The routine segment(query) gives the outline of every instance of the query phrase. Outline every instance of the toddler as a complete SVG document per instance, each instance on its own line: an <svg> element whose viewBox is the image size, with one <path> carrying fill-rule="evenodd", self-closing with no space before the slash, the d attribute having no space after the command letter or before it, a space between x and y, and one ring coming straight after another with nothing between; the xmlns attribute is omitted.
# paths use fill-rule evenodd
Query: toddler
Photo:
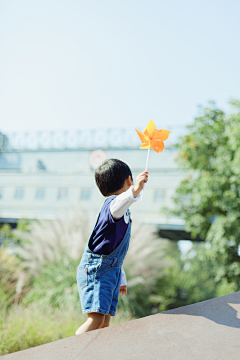
<svg viewBox="0 0 240 360"><path fill-rule="evenodd" d="M146 171L137 176L135 185L133 186L132 174L128 165L121 161L116 159L108 159L95 171L95 177L96 183L101 193L107 198L104 203L98 215L98 217L89 238L77 272L77 281L81 304L83 314L87 314L88 318L86 322L77 329L76 335L89 331L109 326L111 316L115 316L118 300L118 294L122 295L127 294L126 279L122 264L128 250L131 232L131 221L129 207L139 199L139 194L142 189L144 184L148 181L148 172Z"/></svg>

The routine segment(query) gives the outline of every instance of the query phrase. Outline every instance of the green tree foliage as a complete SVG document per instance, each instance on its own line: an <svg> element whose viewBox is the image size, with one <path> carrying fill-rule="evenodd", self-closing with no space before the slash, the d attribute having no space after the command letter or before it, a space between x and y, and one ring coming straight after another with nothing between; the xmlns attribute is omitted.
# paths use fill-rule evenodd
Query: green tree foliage
<svg viewBox="0 0 240 360"><path fill-rule="evenodd" d="M186 255L182 256L179 250L177 243L172 241L167 248L167 255L169 259L173 261L171 266L165 268L164 275L158 279L155 291L150 298L153 308L156 312L160 311L164 311L179 307L184 306L202 301L227 294L233 291L232 287L223 280L217 281L215 275L215 265L211 258L211 249L206 248L205 243L193 243L191 248Z"/></svg>
<svg viewBox="0 0 240 360"><path fill-rule="evenodd" d="M187 126L187 134L181 138L178 146L179 150L178 163L184 170L188 170L189 174L187 178L183 180L178 188L174 199L176 207L172 213L186 220L186 230L191 232L194 236L199 235L211 243L211 258L216 263L216 279L226 278L229 283L234 283L234 290L240 290L240 258L239 254L240 236L240 100L230 100L231 112L227 114L216 106L214 102L209 103L209 107L200 109L200 114L195 119L192 125Z"/></svg>

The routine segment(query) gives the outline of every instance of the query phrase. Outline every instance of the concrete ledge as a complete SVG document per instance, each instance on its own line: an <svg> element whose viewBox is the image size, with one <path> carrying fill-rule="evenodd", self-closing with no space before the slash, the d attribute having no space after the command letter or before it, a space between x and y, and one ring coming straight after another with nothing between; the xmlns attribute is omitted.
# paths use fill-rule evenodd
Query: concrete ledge
<svg viewBox="0 0 240 360"><path fill-rule="evenodd" d="M240 292L232 294L162 313L99 330L61 340L23 351L4 356L8 360L26 360L30 359L39 360L104 360L108 359L115 360L150 360L154 359L169 360L184 360L188 359L199 360L222 360L240 360Z"/></svg>

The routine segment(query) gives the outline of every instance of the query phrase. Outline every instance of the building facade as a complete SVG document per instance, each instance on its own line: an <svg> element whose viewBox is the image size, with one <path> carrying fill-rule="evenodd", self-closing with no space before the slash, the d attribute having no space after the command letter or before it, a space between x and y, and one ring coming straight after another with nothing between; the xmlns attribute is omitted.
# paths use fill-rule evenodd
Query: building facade
<svg viewBox="0 0 240 360"><path fill-rule="evenodd" d="M5 137L5 146L2 146L0 153L0 222L16 224L19 219L53 219L64 213L81 209L92 217L98 212L104 200L95 184L94 171L105 159L116 158L125 162L130 166L134 178L145 169L147 150L139 150L139 143L135 133L127 130L106 130L101 132L76 135L53 133L38 133L39 137L28 134L15 134ZM149 180L144 189L143 200L133 205L131 211L134 218L141 222L152 223L164 231L172 231L172 236L183 230L183 221L179 219L168 218L162 208L169 206L173 206L172 199L176 188L186 174L179 169L174 159L177 155L177 151L174 147L174 140L166 141L166 148L164 152L158 154L151 150L148 164Z"/></svg>

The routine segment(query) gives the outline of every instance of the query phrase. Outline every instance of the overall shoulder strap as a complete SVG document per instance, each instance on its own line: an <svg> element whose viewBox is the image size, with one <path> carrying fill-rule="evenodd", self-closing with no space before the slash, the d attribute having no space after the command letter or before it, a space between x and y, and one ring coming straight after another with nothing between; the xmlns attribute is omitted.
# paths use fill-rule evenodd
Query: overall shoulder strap
<svg viewBox="0 0 240 360"><path fill-rule="evenodd" d="M112 195L108 197L107 197L104 202L100 210L98 216L97 214L96 219L94 227L95 228L98 222L100 215L102 209L105 203L109 198L114 197L117 195Z"/></svg>

